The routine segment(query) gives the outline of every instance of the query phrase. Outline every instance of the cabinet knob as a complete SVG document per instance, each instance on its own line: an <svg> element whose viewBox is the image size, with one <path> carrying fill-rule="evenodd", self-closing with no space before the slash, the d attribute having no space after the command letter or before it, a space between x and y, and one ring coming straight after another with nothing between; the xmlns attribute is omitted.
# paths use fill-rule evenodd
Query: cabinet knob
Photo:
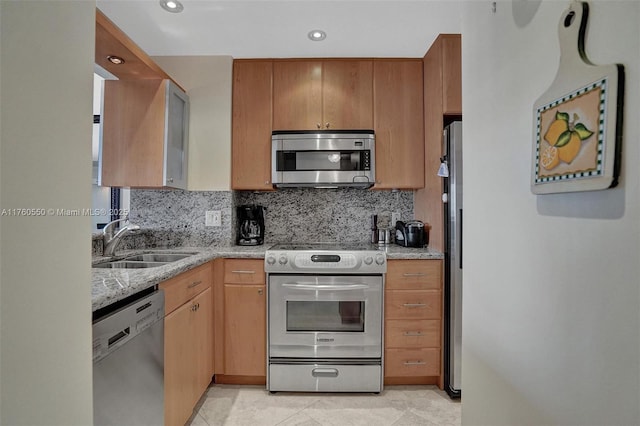
<svg viewBox="0 0 640 426"><path fill-rule="evenodd" d="M171 177L170 176L167 180L169 181L167 182L173 183L174 179Z"/></svg>
<svg viewBox="0 0 640 426"><path fill-rule="evenodd" d="M328 121L325 125L325 128L329 129L328 128L330 127L330 123Z"/></svg>
<svg viewBox="0 0 640 426"><path fill-rule="evenodd" d="M322 128L320 127L322 127L320 123L317 123L317 128L320 129Z"/></svg>
<svg viewBox="0 0 640 426"><path fill-rule="evenodd" d="M270 181L269 180L265 180L264 184L267 185L271 184L270 183Z"/></svg>
<svg viewBox="0 0 640 426"><path fill-rule="evenodd" d="M263 294L263 289L258 289L258 294L261 295Z"/></svg>

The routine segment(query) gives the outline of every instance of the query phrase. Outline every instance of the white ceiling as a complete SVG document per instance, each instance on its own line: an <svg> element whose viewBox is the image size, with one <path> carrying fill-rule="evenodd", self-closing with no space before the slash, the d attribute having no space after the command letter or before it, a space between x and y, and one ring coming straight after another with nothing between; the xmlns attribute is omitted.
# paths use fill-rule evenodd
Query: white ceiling
<svg viewBox="0 0 640 426"><path fill-rule="evenodd" d="M391 0L387 1L353 0L347 1L325 0L254 1L182 0L184 12L177 14L167 12L160 7L158 0L97 0L98 7L150 56L173 55L229 55L235 58L338 57L422 57L439 33L461 33L461 2L456 0L433 1L429 0ZM312 42L306 36L311 29L323 29L328 36L323 42Z"/></svg>

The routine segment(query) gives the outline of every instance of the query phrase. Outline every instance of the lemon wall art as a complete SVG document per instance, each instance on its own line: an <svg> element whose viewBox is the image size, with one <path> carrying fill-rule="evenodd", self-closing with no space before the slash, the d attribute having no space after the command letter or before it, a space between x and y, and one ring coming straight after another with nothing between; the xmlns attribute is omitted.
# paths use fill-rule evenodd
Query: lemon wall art
<svg viewBox="0 0 640 426"><path fill-rule="evenodd" d="M619 64L600 66L592 64L587 58L584 51L584 43L588 13L588 3L574 1L561 17L558 27L560 43L560 62L556 77L551 86L534 104L533 149L531 188L533 193L540 194L607 189L617 185L620 165L624 77L624 67Z"/></svg>

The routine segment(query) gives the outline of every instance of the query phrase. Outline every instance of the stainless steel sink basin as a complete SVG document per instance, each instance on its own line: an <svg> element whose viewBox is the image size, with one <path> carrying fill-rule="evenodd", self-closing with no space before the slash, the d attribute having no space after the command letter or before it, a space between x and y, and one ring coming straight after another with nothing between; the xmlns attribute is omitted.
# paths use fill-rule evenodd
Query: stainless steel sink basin
<svg viewBox="0 0 640 426"><path fill-rule="evenodd" d="M124 261L132 261L155 262L172 262L186 258L193 255L192 253L184 254L186 253L145 253L147 254L142 254L125 257Z"/></svg>
<svg viewBox="0 0 640 426"><path fill-rule="evenodd" d="M118 261L109 261L93 265L93 268L108 268L119 269L124 268L128 269L135 268L151 268L160 266L165 265L170 262L158 262L136 261L120 260Z"/></svg>
<svg viewBox="0 0 640 426"><path fill-rule="evenodd" d="M93 265L92 268L110 268L114 269L147 268L151 268L161 266L173 262L184 259L198 253L194 252L186 252L180 253L164 252L162 253L146 253L128 256L122 259L107 261Z"/></svg>

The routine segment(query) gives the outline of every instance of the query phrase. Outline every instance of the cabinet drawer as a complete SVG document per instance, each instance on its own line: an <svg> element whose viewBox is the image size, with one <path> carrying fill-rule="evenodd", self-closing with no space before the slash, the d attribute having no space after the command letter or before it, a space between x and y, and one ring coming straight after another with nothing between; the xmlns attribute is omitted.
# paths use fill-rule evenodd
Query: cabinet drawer
<svg viewBox="0 0 640 426"><path fill-rule="evenodd" d="M225 259L224 264L224 283L239 284L265 284L264 259Z"/></svg>
<svg viewBox="0 0 640 426"><path fill-rule="evenodd" d="M385 346L392 348L439 348L441 344L440 330L441 324L440 320L387 320L385 323Z"/></svg>
<svg viewBox="0 0 640 426"><path fill-rule="evenodd" d="M184 273L163 282L158 286L165 291L165 316L195 296L211 286L212 277L211 263L207 263Z"/></svg>
<svg viewBox="0 0 640 426"><path fill-rule="evenodd" d="M385 319L441 319L441 292L429 290L387 290L385 293Z"/></svg>
<svg viewBox="0 0 640 426"><path fill-rule="evenodd" d="M440 349L427 348L421 349L387 349L385 352L385 377L422 376L436 376L440 375Z"/></svg>
<svg viewBox="0 0 640 426"><path fill-rule="evenodd" d="M388 267L386 279L386 289L404 289L408 290L417 289L440 289L442 281L442 260L392 260L388 262Z"/></svg>

